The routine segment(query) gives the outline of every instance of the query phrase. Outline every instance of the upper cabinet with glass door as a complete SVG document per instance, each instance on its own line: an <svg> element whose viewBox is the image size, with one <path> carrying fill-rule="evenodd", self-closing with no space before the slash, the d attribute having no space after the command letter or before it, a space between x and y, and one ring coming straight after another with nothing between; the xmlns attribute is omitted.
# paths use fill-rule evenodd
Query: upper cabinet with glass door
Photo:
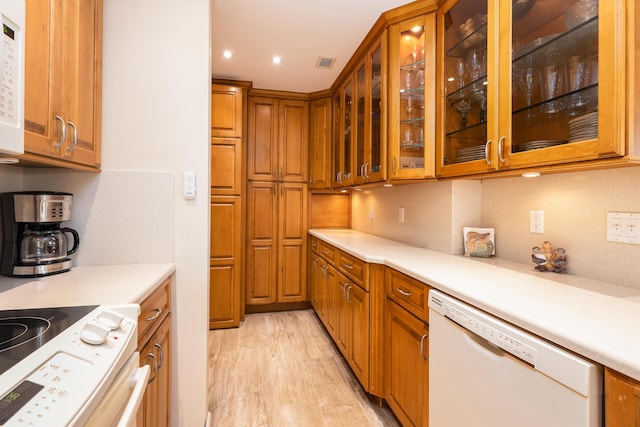
<svg viewBox="0 0 640 427"><path fill-rule="evenodd" d="M623 1L603 2L599 5L597 0L528 0L502 1L452 0L444 3L437 15L442 33L438 53L442 59L439 82L440 93L444 94L440 107L438 163L440 176L452 176L508 169L519 169L600 159L625 155L626 146L625 127L625 63Z"/></svg>
<svg viewBox="0 0 640 427"><path fill-rule="evenodd" d="M435 14L431 13L389 26L389 96L388 100L389 110L389 168L391 180L430 178L435 176L434 154L435 150L435 29Z"/></svg>

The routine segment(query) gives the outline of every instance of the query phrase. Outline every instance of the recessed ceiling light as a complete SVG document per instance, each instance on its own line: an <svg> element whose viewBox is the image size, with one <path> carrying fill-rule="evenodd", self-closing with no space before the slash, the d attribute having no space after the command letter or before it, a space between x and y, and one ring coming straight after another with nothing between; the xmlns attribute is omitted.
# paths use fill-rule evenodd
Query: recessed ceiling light
<svg viewBox="0 0 640 427"><path fill-rule="evenodd" d="M232 57L232 52L229 50L224 50L223 53L223 57L229 59Z"/></svg>
<svg viewBox="0 0 640 427"><path fill-rule="evenodd" d="M281 62L281 57L276 55L272 57L272 62L275 64L280 64Z"/></svg>
<svg viewBox="0 0 640 427"><path fill-rule="evenodd" d="M414 33L418 33L422 31L423 27L419 25L414 26L411 30Z"/></svg>

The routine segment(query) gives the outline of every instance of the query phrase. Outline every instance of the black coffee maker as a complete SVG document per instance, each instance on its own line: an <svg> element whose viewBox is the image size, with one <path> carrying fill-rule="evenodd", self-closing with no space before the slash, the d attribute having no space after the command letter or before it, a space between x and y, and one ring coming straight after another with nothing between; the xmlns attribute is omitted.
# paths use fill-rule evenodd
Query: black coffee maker
<svg viewBox="0 0 640 427"><path fill-rule="evenodd" d="M3 225L2 234L1 274L6 276L35 277L45 276L71 270L72 262L69 256L77 251L79 244L79 236L76 230L66 227L61 227L61 223L71 219L72 193L34 191L32 192L13 192L0 194L0 199ZM68 234L72 237L71 249L69 243Z"/></svg>

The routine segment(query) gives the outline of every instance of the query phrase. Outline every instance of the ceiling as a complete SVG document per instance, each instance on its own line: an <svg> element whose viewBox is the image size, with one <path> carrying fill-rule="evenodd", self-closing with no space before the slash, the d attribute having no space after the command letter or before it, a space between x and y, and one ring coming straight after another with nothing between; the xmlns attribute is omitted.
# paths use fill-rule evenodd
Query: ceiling
<svg viewBox="0 0 640 427"><path fill-rule="evenodd" d="M214 78L252 81L254 88L292 91L306 93L328 89L335 80L382 12L410 2L408 0L212 0L212 73ZM319 57L336 58L331 69L315 67ZM223 50L232 50L233 56L229 60L223 57ZM282 59L280 64L271 63L271 57L278 54Z"/></svg>

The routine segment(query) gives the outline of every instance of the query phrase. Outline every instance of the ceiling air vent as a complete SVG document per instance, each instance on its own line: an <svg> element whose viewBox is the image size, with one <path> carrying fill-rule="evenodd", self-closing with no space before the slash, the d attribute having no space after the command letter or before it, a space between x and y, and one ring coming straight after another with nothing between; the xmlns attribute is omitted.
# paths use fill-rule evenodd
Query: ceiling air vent
<svg viewBox="0 0 640 427"><path fill-rule="evenodd" d="M331 69L333 66L335 62L335 58L318 57L318 59L316 63L316 67L321 68Z"/></svg>

